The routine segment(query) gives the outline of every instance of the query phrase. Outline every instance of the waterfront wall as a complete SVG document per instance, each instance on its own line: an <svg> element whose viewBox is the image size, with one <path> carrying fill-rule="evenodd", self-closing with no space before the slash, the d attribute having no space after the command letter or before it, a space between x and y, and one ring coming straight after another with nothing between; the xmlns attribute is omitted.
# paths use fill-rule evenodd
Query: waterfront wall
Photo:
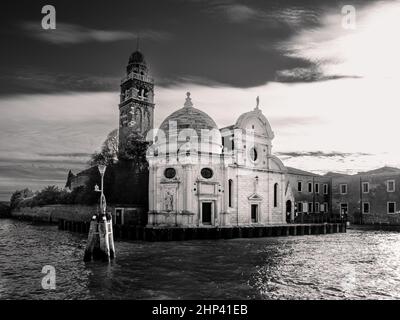
<svg viewBox="0 0 400 320"><path fill-rule="evenodd" d="M113 230L114 238L122 240L166 241L201 240L209 239L213 240L222 239L247 238L287 236L315 235L337 233L345 233L347 228L345 223L323 223L319 224L290 224L284 225L229 227L182 228L178 227L162 228L158 228L128 225L114 225ZM69 231L87 234L90 226L90 222L81 222L69 221L60 219L58 225L59 229Z"/></svg>
<svg viewBox="0 0 400 320"><path fill-rule="evenodd" d="M15 209L11 212L11 217L24 220L31 220L41 222L57 223L60 219L77 222L90 222L92 215L98 211L98 205L91 206L79 205L46 205L48 206L26 207L22 207ZM113 223L136 225L147 225L147 215L144 207L133 207L121 205L108 205L106 210L113 215ZM120 212L122 216L117 217L116 213Z"/></svg>
<svg viewBox="0 0 400 320"><path fill-rule="evenodd" d="M8 217L10 215L10 211L11 211L9 206L8 203L6 203L0 202L0 218L3 217Z"/></svg>

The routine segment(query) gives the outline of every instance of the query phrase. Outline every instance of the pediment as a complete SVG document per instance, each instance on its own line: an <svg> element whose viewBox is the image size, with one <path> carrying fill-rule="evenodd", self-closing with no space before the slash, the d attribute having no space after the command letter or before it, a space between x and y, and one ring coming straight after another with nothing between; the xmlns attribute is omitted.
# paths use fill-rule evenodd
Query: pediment
<svg viewBox="0 0 400 320"><path fill-rule="evenodd" d="M248 197L248 200L255 201L261 201L263 200L263 196L262 198L259 194L256 193L254 193Z"/></svg>

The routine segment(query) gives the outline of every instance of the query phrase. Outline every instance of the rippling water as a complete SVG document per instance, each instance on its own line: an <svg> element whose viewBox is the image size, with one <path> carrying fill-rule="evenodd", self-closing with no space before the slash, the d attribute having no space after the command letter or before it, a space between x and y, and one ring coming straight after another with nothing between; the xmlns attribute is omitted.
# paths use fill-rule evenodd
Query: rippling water
<svg viewBox="0 0 400 320"><path fill-rule="evenodd" d="M292 299L400 299L400 233L385 231L363 231L349 230L347 234L334 234L328 235L207 241L167 242L152 243L142 242L116 242L117 259L110 264L97 262L84 263L82 259L86 241L86 236L57 230L56 226L35 225L11 220L0 220L0 299L7 299ZM41 282L43 275L41 271L44 265L53 265L56 270L56 290L42 290Z"/></svg>

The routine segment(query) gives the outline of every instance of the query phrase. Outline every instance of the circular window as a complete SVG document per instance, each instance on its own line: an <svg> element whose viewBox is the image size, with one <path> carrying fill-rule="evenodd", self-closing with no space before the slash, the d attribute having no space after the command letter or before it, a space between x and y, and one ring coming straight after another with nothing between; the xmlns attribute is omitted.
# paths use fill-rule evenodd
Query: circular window
<svg viewBox="0 0 400 320"><path fill-rule="evenodd" d="M250 157L252 161L256 161L258 156L257 151L254 147L250 149Z"/></svg>
<svg viewBox="0 0 400 320"><path fill-rule="evenodd" d="M203 168L201 171L201 176L206 179L208 179L212 178L213 174L213 171L209 168Z"/></svg>
<svg viewBox="0 0 400 320"><path fill-rule="evenodd" d="M171 179L175 177L176 175L176 170L173 168L167 168L164 173L164 176L169 179Z"/></svg>

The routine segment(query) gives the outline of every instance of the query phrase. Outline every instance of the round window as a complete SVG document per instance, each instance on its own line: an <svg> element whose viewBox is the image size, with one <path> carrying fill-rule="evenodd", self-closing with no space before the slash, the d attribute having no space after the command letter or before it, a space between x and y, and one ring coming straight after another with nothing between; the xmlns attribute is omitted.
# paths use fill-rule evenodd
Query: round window
<svg viewBox="0 0 400 320"><path fill-rule="evenodd" d="M257 151L254 147L250 149L250 157L252 161L256 161L258 156Z"/></svg>
<svg viewBox="0 0 400 320"><path fill-rule="evenodd" d="M208 179L212 178L213 174L213 171L209 168L203 168L201 171L201 176L206 179Z"/></svg>
<svg viewBox="0 0 400 320"><path fill-rule="evenodd" d="M165 177L169 179L171 179L175 177L176 175L176 170L173 168L167 168L164 173Z"/></svg>

